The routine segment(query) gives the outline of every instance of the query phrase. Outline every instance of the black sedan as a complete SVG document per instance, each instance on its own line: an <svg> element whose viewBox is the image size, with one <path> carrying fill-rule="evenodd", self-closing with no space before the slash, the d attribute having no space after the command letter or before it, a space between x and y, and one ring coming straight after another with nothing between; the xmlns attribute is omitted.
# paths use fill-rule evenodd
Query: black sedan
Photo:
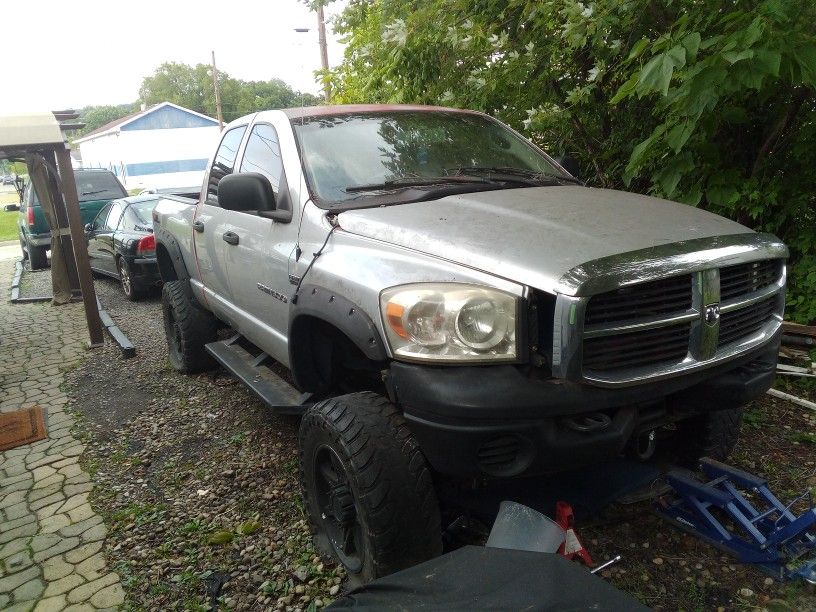
<svg viewBox="0 0 816 612"><path fill-rule="evenodd" d="M146 294L151 288L159 286L161 282L156 257L151 214L160 196L156 194L149 194L124 198L113 201L103 207L92 222L85 226L91 268L95 272L119 279L126 297L131 300L137 300Z"/></svg>

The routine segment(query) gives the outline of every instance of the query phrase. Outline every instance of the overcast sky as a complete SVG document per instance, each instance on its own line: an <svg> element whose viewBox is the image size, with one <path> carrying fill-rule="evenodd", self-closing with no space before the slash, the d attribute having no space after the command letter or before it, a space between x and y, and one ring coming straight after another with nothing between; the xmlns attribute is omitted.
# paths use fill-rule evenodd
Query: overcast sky
<svg viewBox="0 0 816 612"><path fill-rule="evenodd" d="M0 113L53 110L91 105L116 104L136 101L142 78L151 74L164 61L174 61L188 64L209 63L214 49L218 68L233 77L248 80L282 79L296 89L319 93L311 72L321 67L315 15L299 0L244 0L181 2L177 0L139 0L135 2L116 0L73 0L69 4L48 0L25 0L4 11L0 40L4 68L0 83ZM328 23L330 67L342 61L342 48ZM338 0L327 8L327 18L337 13L346 4L346 0ZM294 28L310 27L309 33L295 33Z"/></svg>

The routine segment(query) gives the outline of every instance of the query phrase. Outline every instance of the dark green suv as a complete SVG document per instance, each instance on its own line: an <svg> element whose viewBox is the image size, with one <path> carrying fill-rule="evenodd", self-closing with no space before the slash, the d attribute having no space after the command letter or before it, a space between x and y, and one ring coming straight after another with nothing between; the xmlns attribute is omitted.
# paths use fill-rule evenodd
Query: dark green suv
<svg viewBox="0 0 816 612"><path fill-rule="evenodd" d="M50 248L51 237L50 230L35 192L30 183L26 186L17 222L19 236L24 258L28 258L32 270L40 269L47 266L47 252ZM111 171L100 169L78 169L74 171L79 199L79 206L83 225L92 222L101 208L114 199L126 197L127 193L117 177Z"/></svg>

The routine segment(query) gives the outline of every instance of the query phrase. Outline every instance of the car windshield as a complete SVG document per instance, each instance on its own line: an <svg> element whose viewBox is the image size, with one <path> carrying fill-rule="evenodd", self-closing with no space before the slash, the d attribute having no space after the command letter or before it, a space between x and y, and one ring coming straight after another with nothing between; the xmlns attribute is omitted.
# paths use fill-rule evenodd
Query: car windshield
<svg viewBox="0 0 816 612"><path fill-rule="evenodd" d="M104 172L76 172L75 175L79 200L81 202L96 200L101 200L119 198L128 196L120 182L112 173Z"/></svg>
<svg viewBox="0 0 816 612"><path fill-rule="evenodd" d="M423 189L438 190L441 196L452 189L460 192L507 186L501 180L511 181L513 186L535 184L536 177L543 176L570 181L547 157L525 140L498 122L482 115L458 112L401 112L324 116L293 120L293 126L300 147L306 178L312 194L320 205L331 208L351 208L373 205L365 199L380 199L385 190L395 202L412 200L409 194L401 201L399 191ZM448 176L458 177L442 188Z"/></svg>

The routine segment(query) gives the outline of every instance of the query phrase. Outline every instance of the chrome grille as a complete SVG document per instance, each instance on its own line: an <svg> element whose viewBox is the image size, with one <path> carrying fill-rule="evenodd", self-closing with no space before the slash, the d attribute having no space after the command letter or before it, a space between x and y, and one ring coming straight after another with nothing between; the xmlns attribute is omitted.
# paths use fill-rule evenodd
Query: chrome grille
<svg viewBox="0 0 816 612"><path fill-rule="evenodd" d="M720 270L720 286L721 302L768 287L778 280L780 274L781 260L763 260L734 266L725 267Z"/></svg>
<svg viewBox="0 0 816 612"><path fill-rule="evenodd" d="M722 314L720 319L719 344L721 346L751 335L760 330L775 314L778 300L776 294L770 297L741 309L731 311Z"/></svg>
<svg viewBox="0 0 816 612"><path fill-rule="evenodd" d="M747 344L738 341L751 339L751 347L768 339L777 328L771 323L780 321L783 307L784 267L781 259L769 259L641 283L592 296L583 300L583 327L577 339L581 340L580 375L586 380L611 384L644 380L665 373L677 372L713 360L721 360L747 350Z"/></svg>
<svg viewBox="0 0 816 612"><path fill-rule="evenodd" d="M592 338L584 340L584 370L596 370L607 371L660 363L676 363L681 361L687 356L690 334L690 323L614 335Z"/></svg>
<svg viewBox="0 0 816 612"><path fill-rule="evenodd" d="M691 289L692 279L691 275L682 275L622 288L615 291L595 296L590 299L587 308L585 320L586 325L612 323L626 320L660 315L685 310L691 307L692 294Z"/></svg>

